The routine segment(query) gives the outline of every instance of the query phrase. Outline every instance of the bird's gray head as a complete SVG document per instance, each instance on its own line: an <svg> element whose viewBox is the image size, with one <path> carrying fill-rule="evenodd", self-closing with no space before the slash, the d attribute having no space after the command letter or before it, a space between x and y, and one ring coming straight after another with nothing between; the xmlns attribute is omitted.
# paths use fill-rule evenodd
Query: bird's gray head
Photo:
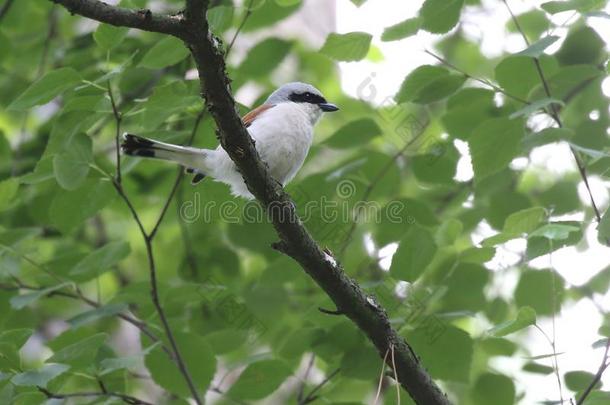
<svg viewBox="0 0 610 405"><path fill-rule="evenodd" d="M330 102L329 104L320 91L310 84L298 82L291 82L283 85L273 92L264 103L273 105L285 102L306 103L318 107L322 111L329 112L336 111L340 108Z"/></svg>

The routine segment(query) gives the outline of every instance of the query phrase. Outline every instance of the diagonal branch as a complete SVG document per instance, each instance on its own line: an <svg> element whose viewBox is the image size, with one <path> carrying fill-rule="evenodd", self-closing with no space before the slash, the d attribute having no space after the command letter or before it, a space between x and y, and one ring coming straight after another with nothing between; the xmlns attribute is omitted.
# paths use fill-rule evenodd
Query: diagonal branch
<svg viewBox="0 0 610 405"><path fill-rule="evenodd" d="M141 30L162 33L172 35L177 37L181 37L184 31L181 16L175 16L154 14L148 9L135 10L113 6L97 0L50 0L65 7L70 13L80 15L101 22L117 26L136 28Z"/></svg>
<svg viewBox="0 0 610 405"><path fill-rule="evenodd" d="M296 260L307 273L326 293L333 301L338 309L351 319L369 338L376 347L381 356L393 347L395 351L395 372L400 383L418 404L450 404L448 399L433 381L410 347L391 325L385 310L371 297L367 296L356 282L347 276L339 264L317 244L297 216L294 203L278 182L273 179L258 154L251 139L240 118L230 88L230 81L226 74L224 55L218 47L216 39L209 35L207 20L202 17L201 23L197 22L199 5L207 6L207 0L193 0L187 2L188 9L186 14L196 19L185 24L184 30L176 28L171 19L166 21L168 17L160 17L170 28L164 25L165 32L182 38L190 49L196 63L201 85L201 93L205 99L207 107L219 129L221 144L239 169L251 193L270 211L270 218L281 241L276 245L279 250ZM103 13L92 12L91 7L74 7L74 3L92 5L100 2L93 0L78 2L71 0L53 0L63 4L72 4L70 10L74 13L116 25L134 26L145 29L142 24L134 25L133 19L127 19L119 12L119 18L114 18L116 7L104 5L111 11ZM150 238L144 232L152 278L156 276ZM168 337L174 348L169 329ZM115 183L120 194L122 188ZM151 284L155 286L155 280L151 279ZM169 327L164 324L167 333ZM122 197L128 201L123 192Z"/></svg>
<svg viewBox="0 0 610 405"><path fill-rule="evenodd" d="M580 405L584 404L585 400L600 382L605 371L610 365L609 358L610 360L609 350L610 352L610 339L607 339L604 351L604 355L600 366L599 366L598 370L590 383L582 394L577 400L576 405Z"/></svg>
<svg viewBox="0 0 610 405"><path fill-rule="evenodd" d="M380 355L394 345L398 380L417 402L423 404L449 404L448 400L413 354L412 350L391 326L385 310L363 292L358 284L347 276L340 265L317 244L298 218L294 203L278 182L273 179L258 154L251 139L237 113L235 103L231 94L223 54L207 35L207 20L201 30L189 33L189 43L198 69L201 85L201 92L204 96L209 110L219 129L221 145L225 149L240 171L250 192L268 209L274 227L281 240L276 246L284 253L296 260L301 266L328 295L334 302L338 309L351 319L369 338L375 345Z"/></svg>

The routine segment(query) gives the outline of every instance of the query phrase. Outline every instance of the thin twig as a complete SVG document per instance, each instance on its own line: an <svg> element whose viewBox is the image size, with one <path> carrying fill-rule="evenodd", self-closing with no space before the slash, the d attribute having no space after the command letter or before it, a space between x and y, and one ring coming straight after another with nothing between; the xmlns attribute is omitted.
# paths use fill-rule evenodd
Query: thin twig
<svg viewBox="0 0 610 405"><path fill-rule="evenodd" d="M600 381L605 371L610 365L609 359L610 343L610 338L608 338L605 347L604 353L601 364L597 372L589 385L578 399L575 405L582 405L586 399L595 387Z"/></svg>
<svg viewBox="0 0 610 405"><path fill-rule="evenodd" d="M339 367L332 372L321 382L311 390L309 394L303 399L303 401L298 403L298 405L305 405L314 401L318 398L315 394L325 385L336 375L339 373L340 369Z"/></svg>
<svg viewBox="0 0 610 405"><path fill-rule="evenodd" d="M512 94L508 92L492 82L488 80L474 76L470 74L459 68L441 56L436 54L429 50L425 50L424 52L429 55L433 57L448 67L460 73L467 78L476 81L485 85L489 87L495 91L495 92L503 94L508 97L512 99L527 105L531 104L530 102Z"/></svg>
<svg viewBox="0 0 610 405"><path fill-rule="evenodd" d="M315 354L311 354L309 361L303 376L301 385L300 386L297 395L297 404L301 404L303 400L304 392L308 377L314 364L315 358Z"/></svg>
<svg viewBox="0 0 610 405"><path fill-rule="evenodd" d="M556 345L554 339L551 339L538 324L534 324L534 326L545 338L551 347L552 353L553 353L552 360L553 369L557 382L559 389L560 399L560 403L563 403L562 385L561 380L559 369L558 361L557 359L558 355L556 349Z"/></svg>
<svg viewBox="0 0 610 405"><path fill-rule="evenodd" d="M139 216L133 205L120 184L113 180L112 183L120 197L124 200L130 211L134 220L137 224L145 244L149 266L151 293L151 299L162 324L166 336L170 344L173 354L173 358L180 372L184 378L195 401L198 405L202 404L191 376L181 355L175 338L160 302L158 288L157 276L152 244L152 240L143 226Z"/></svg>
<svg viewBox="0 0 610 405"><path fill-rule="evenodd" d="M149 239L153 239L156 234L176 192L184 176L184 172L182 168L178 168L178 173L175 180L171 190L167 198L156 222L152 229L148 235ZM189 138L187 142L188 146L192 145L193 142L200 124L205 114L205 109L202 109L198 114L196 118Z"/></svg>
<svg viewBox="0 0 610 405"><path fill-rule="evenodd" d="M370 181L361 198L359 201L366 203L375 187L391 168L396 161L405 154L408 150L419 138L425 131L430 122L428 121L423 125L418 133L397 152L389 160ZM337 257L341 259L350 243L358 224L358 217L359 213L358 211L346 235L338 252ZM358 205L361 209L365 207L365 204Z"/></svg>
<svg viewBox="0 0 610 405"><path fill-rule="evenodd" d="M115 122L116 131L115 136L116 163L116 173L115 178L117 183L121 184L122 180L121 167L120 138L121 134L121 129L122 115L118 109L117 104L114 97L110 81L108 81L107 86L107 90L111 104L112 109Z"/></svg>
<svg viewBox="0 0 610 405"><path fill-rule="evenodd" d="M112 183L119 196L123 199L131 213L133 218L139 229L145 245L149 266L151 294L151 299L161 322L166 336L171 346L172 358L186 382L193 398L197 405L203 405L192 378L181 355L172 330L159 299L157 275L152 243L157 230L162 220L177 186L179 182L177 181L167 202L156 224L151 233L147 233L136 210L127 194L126 194L120 181L120 159L117 159L117 178L112 178ZM120 128L120 115L117 110L113 110L117 128ZM109 86L109 94L111 93Z"/></svg>
<svg viewBox="0 0 610 405"><path fill-rule="evenodd" d="M160 339L152 332L150 330L147 324L143 321L125 314L123 313L117 313L116 316L121 319L131 324L137 328L154 342L160 342ZM79 300L91 307L96 308L100 308L101 304L88 298L78 289L76 294L60 290L49 292L48 296L51 297L55 296ZM40 286L34 286L26 284L21 281L17 277L13 276L13 280L15 281L15 285L0 283L0 289L10 291L22 289L32 291L40 291L45 289L48 287ZM171 353L165 345L161 345L162 349L168 353L171 358Z"/></svg>
<svg viewBox="0 0 610 405"><path fill-rule="evenodd" d="M237 38L245 25L248 19L252 13L252 9L253 1L255 0L250 0L245 13L244 17L241 22L231 40L228 46L225 55L226 59L229 55Z"/></svg>
<svg viewBox="0 0 610 405"><path fill-rule="evenodd" d="M137 405L154 405L151 403L132 396L126 394L115 392L76 392L72 393L60 394L54 393L45 388L39 386L37 389L50 399L66 399L71 398L94 397L98 397L117 398L128 404Z"/></svg>
<svg viewBox="0 0 610 405"><path fill-rule="evenodd" d="M589 183L586 170L586 167L580 158L576 150L570 146L571 152L574 158L580 175L585 185L594 213L598 223L601 222L601 215L593 196ZM550 87L542 69L539 59L535 57L533 58L536 70L543 86L543 88L547 98L552 98ZM527 46L529 46L529 41L507 1L508 0L502 0L510 14L515 26L523 38ZM563 128L563 123L557 109L556 105L552 103L549 108L550 109L549 114L553 119L559 128ZM606 239L606 244L610 246L610 239Z"/></svg>

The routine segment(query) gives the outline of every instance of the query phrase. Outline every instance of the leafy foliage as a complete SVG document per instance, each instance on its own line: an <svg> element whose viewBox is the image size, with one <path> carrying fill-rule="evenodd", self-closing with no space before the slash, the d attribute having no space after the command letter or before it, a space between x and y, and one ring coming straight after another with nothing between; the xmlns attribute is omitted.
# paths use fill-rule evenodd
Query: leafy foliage
<svg viewBox="0 0 610 405"><path fill-rule="evenodd" d="M513 369L564 382L563 396L577 396L589 386L597 370L556 369L554 353L531 357L531 337L544 330L568 308L606 293L610 284L608 267L578 287L548 264L549 255L567 247L582 251L610 239L610 216L604 191L594 191L600 219L591 204L582 175L570 154L564 163L569 169L561 174L533 162L539 153L572 148L588 180L607 186L610 158L607 49L590 16L602 16L606 1L574 0L546 2L505 22L508 33L528 39L511 54L499 44L493 56L484 53L465 24L487 7L477 0L426 0L413 17L397 15L393 25L368 32L331 33L313 47L306 37L284 36L279 25L308 5L306 0L271 0L249 2L217 1L208 13L211 30L226 47L236 38L227 65L234 95L249 94L254 106L285 79L311 82L342 109L319 124L314 144L301 172L288 188L308 229L369 295L368 305L383 305L392 323L454 403L479 404L531 403L531 381ZM216 148L215 125L203 109L190 51L174 37L104 24L87 24L49 1L15 1L0 21L0 403L44 403L47 393L99 392L101 383L110 392L138 395L154 403L186 403L193 394L172 353L175 342L198 393L229 403L239 401L292 402L317 396L329 403L359 403L375 394L383 358L352 322L317 310L334 306L325 293L316 287L298 265L269 247L278 238L257 204L232 198L224 185L207 180L194 188L186 180L175 184L176 168L163 163L120 157L122 189L132 205L131 209L117 192L116 136L124 130L174 143ZM378 42L399 42L425 32L435 34L434 58L396 82L393 102L378 101L375 78L361 84L355 97L342 93L337 62L379 61ZM182 1L124 0L120 6L138 10L159 6L178 17ZM154 258L159 299L176 342L169 338L150 291L150 261ZM135 209L145 231L156 230L150 254L130 210ZM608 388L598 382L589 402L605 403ZM357 13L376 4L362 0L351 0ZM80 399L89 404L119 400L94 396ZM383 403L397 403L393 390L384 390ZM608 339L608 319L599 327L599 338ZM559 390L536 400L559 401ZM562 12L576 13L566 22ZM503 360L519 366L503 368Z"/></svg>

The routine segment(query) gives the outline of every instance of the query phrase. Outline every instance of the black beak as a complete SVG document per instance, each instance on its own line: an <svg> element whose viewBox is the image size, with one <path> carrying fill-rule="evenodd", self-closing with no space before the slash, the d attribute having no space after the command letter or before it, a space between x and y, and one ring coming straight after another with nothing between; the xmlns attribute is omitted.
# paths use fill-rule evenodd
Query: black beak
<svg viewBox="0 0 610 405"><path fill-rule="evenodd" d="M320 103L318 104L322 111L327 112L331 112L339 110L339 108L335 105L331 103Z"/></svg>

